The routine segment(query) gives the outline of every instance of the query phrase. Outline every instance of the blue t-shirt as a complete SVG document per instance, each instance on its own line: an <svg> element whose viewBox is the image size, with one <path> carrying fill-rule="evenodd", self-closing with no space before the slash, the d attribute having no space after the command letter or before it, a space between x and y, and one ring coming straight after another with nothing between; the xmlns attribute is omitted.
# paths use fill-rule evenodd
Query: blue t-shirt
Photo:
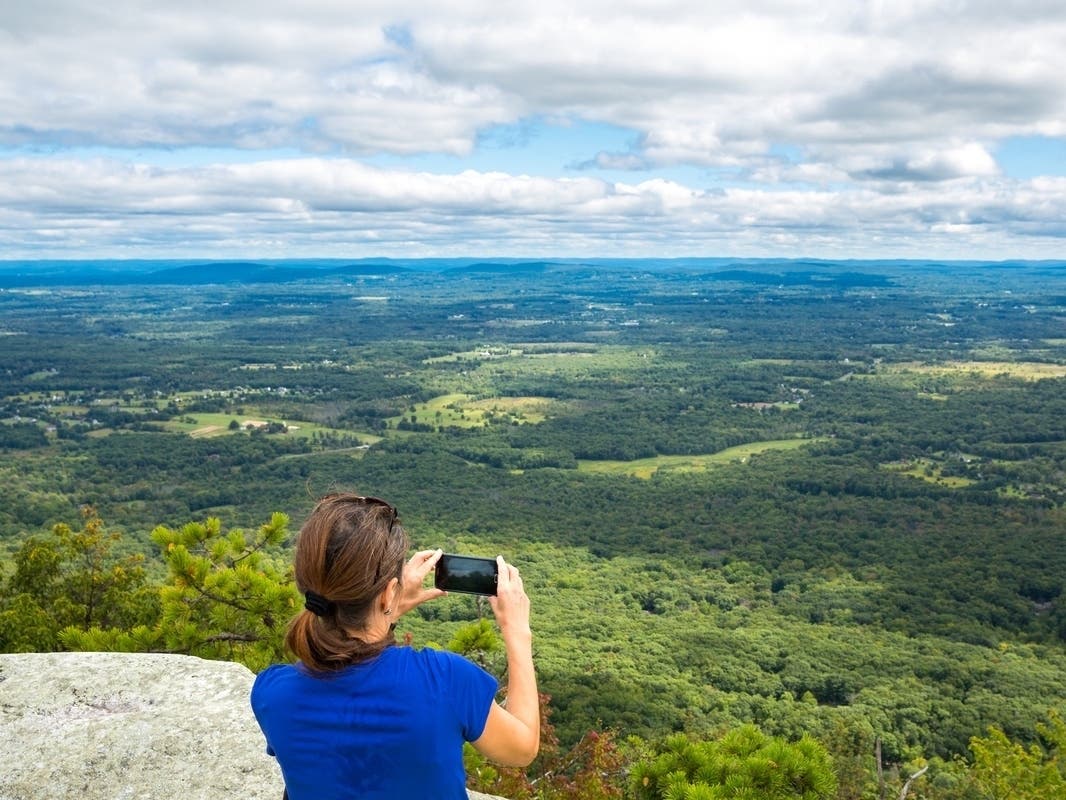
<svg viewBox="0 0 1066 800"><path fill-rule="evenodd" d="M257 675L251 693L251 706L267 740L268 751L278 759L290 800L445 798L467 799L461 744L481 737L497 688L497 680L473 663L451 652L392 646L373 659L325 677L316 677L299 665L273 665Z"/></svg>

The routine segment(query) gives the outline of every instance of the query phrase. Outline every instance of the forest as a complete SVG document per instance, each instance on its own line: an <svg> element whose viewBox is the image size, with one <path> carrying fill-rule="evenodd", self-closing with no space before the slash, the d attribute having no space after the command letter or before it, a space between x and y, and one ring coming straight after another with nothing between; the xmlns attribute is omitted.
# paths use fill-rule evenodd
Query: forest
<svg viewBox="0 0 1066 800"><path fill-rule="evenodd" d="M1061 721L1066 703L1066 270L1062 263L740 262L372 263L146 265L127 271L0 269L0 651L103 647L177 650L245 661L254 670L285 654L271 648L292 596L286 561L293 536L318 495L344 488L395 502L414 545L489 556L502 553L521 567L532 599L538 673L558 751L611 780L558 796L652 796L674 766L791 743L810 776L810 797L880 798L912 777L913 796L949 800L999 796L981 787L982 765L1010 763L1036 779L1030 798L1054 797L1064 784ZM184 600L173 577L200 552L199 578L233 582L222 551L259 537L257 589L279 620L231 638L216 613L167 629ZM454 646L502 669L481 621L492 616L476 599L455 596L422 607L402 621L399 633L418 645ZM532 798L533 786L493 772L478 788ZM818 783L818 751L826 751L836 782Z"/></svg>

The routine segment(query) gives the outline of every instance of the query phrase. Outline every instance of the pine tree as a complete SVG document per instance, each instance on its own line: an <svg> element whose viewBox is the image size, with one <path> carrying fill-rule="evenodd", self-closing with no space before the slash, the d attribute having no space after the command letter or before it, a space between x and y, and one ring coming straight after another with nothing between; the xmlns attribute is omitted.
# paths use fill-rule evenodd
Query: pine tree
<svg viewBox="0 0 1066 800"><path fill-rule="evenodd" d="M189 654L211 659L239 661L255 671L285 658L283 639L285 627L297 608L297 591L291 576L291 565L280 566L275 554L288 537L288 516L276 512L268 523L251 533L238 529L224 532L218 519L190 523L177 530L160 525L151 534L160 548L168 571L167 581L159 588L159 613L153 623L124 628L96 626L86 631L73 627L65 629L60 638L70 649L167 652Z"/></svg>
<svg viewBox="0 0 1066 800"><path fill-rule="evenodd" d="M635 764L630 776L630 788L633 796L640 800L826 800L836 794L836 781L830 759L824 747L808 735L793 743L765 735L755 725L746 725L731 731L717 741L693 741L681 733L668 737L655 758Z"/></svg>
<svg viewBox="0 0 1066 800"><path fill-rule="evenodd" d="M61 632L65 629L83 632L99 626L130 627L152 619L159 613L157 593L147 585L141 554L118 556L114 552L122 537L117 532L108 532L94 508L87 506L82 509L83 525L78 531L63 523L55 525L49 535L30 537L24 541L14 556L14 571L0 588L0 652L45 652L62 649Z"/></svg>

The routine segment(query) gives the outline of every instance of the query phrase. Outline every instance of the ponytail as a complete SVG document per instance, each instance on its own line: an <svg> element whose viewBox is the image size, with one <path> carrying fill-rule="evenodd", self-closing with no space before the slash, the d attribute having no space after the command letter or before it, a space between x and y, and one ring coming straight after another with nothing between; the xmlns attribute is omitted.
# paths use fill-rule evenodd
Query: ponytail
<svg viewBox="0 0 1066 800"><path fill-rule="evenodd" d="M308 607L298 613L289 624L285 639L286 647L312 672L329 673L374 657L396 642L391 627L384 639L368 642L359 635L366 627L374 602L394 578L401 580L408 540L393 507L383 501L350 494L333 494L321 499L300 531L295 550L294 567L297 588L308 597Z"/></svg>
<svg viewBox="0 0 1066 800"><path fill-rule="evenodd" d="M394 643L395 638L391 629L385 639L371 643L350 635L335 624L304 609L292 619L286 633L285 644L301 663L313 672L324 673L334 672L350 665L374 658Z"/></svg>

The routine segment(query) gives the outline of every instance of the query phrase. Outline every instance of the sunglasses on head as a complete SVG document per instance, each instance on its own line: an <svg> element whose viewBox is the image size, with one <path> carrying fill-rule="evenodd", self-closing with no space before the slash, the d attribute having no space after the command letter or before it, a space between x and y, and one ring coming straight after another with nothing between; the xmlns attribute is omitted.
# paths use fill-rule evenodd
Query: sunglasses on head
<svg viewBox="0 0 1066 800"><path fill-rule="evenodd" d="M376 506L385 508L388 512L388 525L390 532L394 525L399 521L398 512L395 506L380 498L369 496L360 496L353 498L353 500L362 502L368 506Z"/></svg>
<svg viewBox="0 0 1066 800"><path fill-rule="evenodd" d="M380 498L369 496L346 495L341 493L335 493L324 496L319 503L339 498L343 498L354 503L360 503L370 507L380 507L386 509L388 513L388 524L390 530L399 520L397 509L390 503Z"/></svg>
<svg viewBox="0 0 1066 800"><path fill-rule="evenodd" d="M387 532L391 534L395 526L399 521L398 511L392 504L380 498L369 496L346 495L339 493L325 496L322 501L341 498L348 502L361 504L368 508L376 507L384 509L387 513ZM379 564L375 571L375 582L381 579L383 565Z"/></svg>

